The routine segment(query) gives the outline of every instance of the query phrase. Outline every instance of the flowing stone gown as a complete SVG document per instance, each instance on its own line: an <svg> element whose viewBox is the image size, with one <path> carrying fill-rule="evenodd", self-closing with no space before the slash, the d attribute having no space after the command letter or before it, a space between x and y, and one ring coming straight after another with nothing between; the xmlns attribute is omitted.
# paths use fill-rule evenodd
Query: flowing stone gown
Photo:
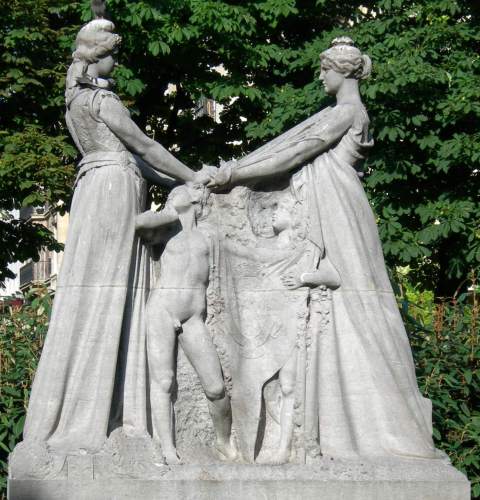
<svg viewBox="0 0 480 500"><path fill-rule="evenodd" d="M148 282L146 253L134 229L135 216L145 210L146 185L135 160L122 143L97 116L101 99L118 99L115 94L104 90L83 89L68 103L67 124L83 156L79 168L71 211L71 220L48 333L34 382L24 430L24 440L46 441L51 449L60 453L97 452L102 446L109 430L124 423L124 430L140 434L146 431L145 363L145 327L143 318Z"/></svg>
<svg viewBox="0 0 480 500"><path fill-rule="evenodd" d="M432 442L431 403L419 393L411 351L406 333L387 274L375 219L356 170L366 151L372 144L368 137L369 118L362 104L345 104L327 108L238 162L234 175L237 182L265 176L258 164L267 160L274 165L276 156L301 144L307 149L317 139L332 146L299 170L291 179L291 189L303 206L308 222L308 238L322 248L340 275L341 286L332 293L332 324L329 334L314 339L309 356L312 360L307 368L307 410L305 426L315 435L309 437L319 441L322 453L338 457L395 455L431 458L439 455Z"/></svg>

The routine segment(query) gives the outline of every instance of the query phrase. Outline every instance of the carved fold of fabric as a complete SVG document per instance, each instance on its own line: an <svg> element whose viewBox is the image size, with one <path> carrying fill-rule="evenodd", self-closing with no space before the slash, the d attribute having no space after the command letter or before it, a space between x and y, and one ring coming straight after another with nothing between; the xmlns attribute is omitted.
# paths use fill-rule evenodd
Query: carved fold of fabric
<svg viewBox="0 0 480 500"><path fill-rule="evenodd" d="M80 178L73 197L69 231L48 333L34 382L25 425L24 438L46 441L52 449L64 454L86 452L93 453L100 450L110 429L125 420L143 428L146 424L146 395L139 388L144 387L145 353L145 334L142 320L148 283L146 254L134 232L135 215L143 211L146 198L146 186L143 180L126 171L117 163L107 161L101 168L91 169ZM128 355L119 357L119 347L126 352L128 344ZM119 396L113 400L114 387Z"/></svg>
<svg viewBox="0 0 480 500"><path fill-rule="evenodd" d="M331 115L334 108L329 106L311 117L252 152L244 157L238 162L237 169L241 169L260 162L292 147L293 145L306 140L310 140L315 136L321 135L321 131L329 126L332 122Z"/></svg>
<svg viewBox="0 0 480 500"><path fill-rule="evenodd" d="M355 170L351 165L341 160L342 155L331 151L322 155L301 171L304 183L297 178L296 186L302 186L309 213L309 227L320 229L326 254L340 274L341 287L332 292L332 323L313 344L314 368L309 382L317 390L318 414L317 436L322 453L339 457L392 455L427 458L439 457L432 440L431 403L420 394L416 381L413 361L408 340L387 274L374 216ZM352 147L351 142L339 145ZM315 421L309 428L315 428Z"/></svg>
<svg viewBox="0 0 480 500"><path fill-rule="evenodd" d="M108 166L117 166L134 174L140 178L142 177L141 170L137 164L135 157L131 153L127 151L114 152L110 151L97 151L85 155L79 163L78 166L78 170L74 186L76 186L83 175L93 169Z"/></svg>
<svg viewBox="0 0 480 500"><path fill-rule="evenodd" d="M320 249L307 240L299 247L288 252L269 249L270 258L268 263L261 264L254 252L251 256L235 243L222 241L220 247L220 253L217 264L220 280L218 291L225 314L221 316L223 335L228 354L228 370L232 380L231 399L234 425L243 459L253 464L257 447L262 440L262 402L265 387L269 382L295 353L300 336L303 340L307 314L308 290L304 288L294 291L288 290L282 285L280 277L288 271L298 275L307 270L315 269L320 256Z"/></svg>

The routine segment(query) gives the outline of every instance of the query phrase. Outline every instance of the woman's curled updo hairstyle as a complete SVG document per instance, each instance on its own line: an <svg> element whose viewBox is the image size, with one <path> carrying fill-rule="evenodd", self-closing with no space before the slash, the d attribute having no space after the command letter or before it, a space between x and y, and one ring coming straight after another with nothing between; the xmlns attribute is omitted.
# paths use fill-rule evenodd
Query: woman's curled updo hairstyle
<svg viewBox="0 0 480 500"><path fill-rule="evenodd" d="M84 61L88 63L95 63L100 59L115 52L121 43L121 37L113 32L115 28L113 23L105 19L96 19L81 28L76 38L76 49L73 54L73 59Z"/></svg>
<svg viewBox="0 0 480 500"><path fill-rule="evenodd" d="M82 27L77 35L75 43L75 50L72 55L73 59L67 74L66 97L68 102L73 96L78 86L78 79L85 78L89 64L97 62L102 58L115 53L121 42L121 37L117 34L113 32L115 28L114 24L108 20L101 18L92 21Z"/></svg>
<svg viewBox="0 0 480 500"><path fill-rule="evenodd" d="M322 68L331 69L342 74L347 78L354 78L358 80L368 78L371 73L372 63L368 55L362 54L358 48L354 44L353 39L343 36L334 39L331 44L331 47L323 52L320 56Z"/></svg>

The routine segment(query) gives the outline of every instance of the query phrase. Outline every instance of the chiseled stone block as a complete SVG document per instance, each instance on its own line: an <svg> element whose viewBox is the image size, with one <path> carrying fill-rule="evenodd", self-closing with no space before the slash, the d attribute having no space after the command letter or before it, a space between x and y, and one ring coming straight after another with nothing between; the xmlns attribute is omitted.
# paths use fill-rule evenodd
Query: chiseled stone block
<svg viewBox="0 0 480 500"><path fill-rule="evenodd" d="M296 465L272 466L254 465L158 466L156 471L150 470L136 479L104 476L99 463L96 479L78 478L79 470L83 473L88 468L86 463L74 461L74 468L68 463L68 478L63 480L9 480L9 500L129 500L133 499L152 500L245 500L445 500L470 500L470 486L467 478L450 465L440 461L410 460L390 460L379 462L346 462L323 458L317 464L304 466Z"/></svg>

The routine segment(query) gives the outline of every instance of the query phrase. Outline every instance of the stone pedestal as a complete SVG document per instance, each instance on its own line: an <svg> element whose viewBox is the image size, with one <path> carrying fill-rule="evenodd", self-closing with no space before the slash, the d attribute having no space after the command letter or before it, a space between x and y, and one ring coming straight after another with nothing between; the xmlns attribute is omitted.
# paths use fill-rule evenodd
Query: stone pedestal
<svg viewBox="0 0 480 500"><path fill-rule="evenodd" d="M470 486L466 477L451 466L440 461L408 460L384 460L377 462L349 462L323 458L313 465L287 465L281 466L220 464L171 466L151 464L147 467L133 467L130 471L119 468L115 471L102 457L67 457L61 479L39 480L9 479L9 500L130 500L134 499L151 500L258 500L434 500L470 500Z"/></svg>

